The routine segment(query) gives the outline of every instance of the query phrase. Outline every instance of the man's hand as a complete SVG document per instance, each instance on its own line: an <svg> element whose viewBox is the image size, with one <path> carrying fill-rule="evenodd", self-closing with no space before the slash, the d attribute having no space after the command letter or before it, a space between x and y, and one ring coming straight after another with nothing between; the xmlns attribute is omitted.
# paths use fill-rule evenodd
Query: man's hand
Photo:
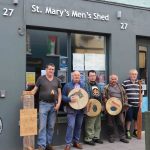
<svg viewBox="0 0 150 150"><path fill-rule="evenodd" d="M56 110L54 111L58 111L60 107L60 104L57 103L54 108Z"/></svg>
<svg viewBox="0 0 150 150"><path fill-rule="evenodd" d="M73 102L74 103L75 101L76 103L79 97L76 95L72 96L71 97L71 102Z"/></svg>

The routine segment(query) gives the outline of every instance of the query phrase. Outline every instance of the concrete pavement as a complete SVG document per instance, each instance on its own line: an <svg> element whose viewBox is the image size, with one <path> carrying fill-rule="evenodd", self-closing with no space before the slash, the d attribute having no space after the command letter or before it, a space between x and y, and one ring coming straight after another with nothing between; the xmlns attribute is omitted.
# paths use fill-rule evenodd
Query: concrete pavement
<svg viewBox="0 0 150 150"><path fill-rule="evenodd" d="M83 150L145 150L145 135L143 131L142 135L142 139L141 140L134 138L133 137L130 141L130 143L126 144L127 143L123 143L116 139L117 140L113 143L109 143L108 141L104 140L104 144L96 144L95 146L91 146L89 145L83 144ZM65 146L63 145L61 146L56 146L55 149L58 150L63 150ZM75 148L71 147L71 150L78 150Z"/></svg>

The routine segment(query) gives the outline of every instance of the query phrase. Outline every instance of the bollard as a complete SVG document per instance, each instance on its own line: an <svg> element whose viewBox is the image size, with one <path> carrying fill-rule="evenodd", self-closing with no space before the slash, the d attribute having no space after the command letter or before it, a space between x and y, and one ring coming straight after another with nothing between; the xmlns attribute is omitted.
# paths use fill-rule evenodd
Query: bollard
<svg viewBox="0 0 150 150"><path fill-rule="evenodd" d="M144 113L145 119L145 138L146 150L150 150L150 123L149 125L150 121L150 111Z"/></svg>

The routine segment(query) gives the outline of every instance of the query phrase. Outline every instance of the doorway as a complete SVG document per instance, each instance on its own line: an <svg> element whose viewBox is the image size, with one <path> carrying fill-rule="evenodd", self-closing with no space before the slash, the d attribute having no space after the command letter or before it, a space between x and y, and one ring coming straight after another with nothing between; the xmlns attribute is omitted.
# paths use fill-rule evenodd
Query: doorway
<svg viewBox="0 0 150 150"><path fill-rule="evenodd" d="M45 68L46 64L50 63L54 63L56 68L55 75L57 77L61 80L62 88L64 84L71 81L71 73L75 70L80 71L81 75L81 79L83 82L87 80L87 71L92 69L96 70L97 74L97 82L103 87L106 82L106 73L107 75L106 66L106 36L100 35L80 33L72 33L68 31L55 31L32 29L27 29L26 44L27 49L26 50L26 90L31 90L34 86L36 82L38 77L45 74ZM66 114L64 110L64 104L62 101L60 109L58 113L56 124L57 132L54 133L55 141L53 142L57 145L64 144L65 132L67 119ZM39 103L38 94L36 92L35 99L35 108L38 108Z"/></svg>
<svg viewBox="0 0 150 150"><path fill-rule="evenodd" d="M142 37L137 37L137 67L139 74L139 79L143 80L142 81L143 97L142 108L142 112L148 111L150 108L150 102L149 104L150 97L150 93L149 95L150 91L149 87L150 79L149 75L150 73L149 69L150 67L150 62L148 58L150 58L150 38Z"/></svg>

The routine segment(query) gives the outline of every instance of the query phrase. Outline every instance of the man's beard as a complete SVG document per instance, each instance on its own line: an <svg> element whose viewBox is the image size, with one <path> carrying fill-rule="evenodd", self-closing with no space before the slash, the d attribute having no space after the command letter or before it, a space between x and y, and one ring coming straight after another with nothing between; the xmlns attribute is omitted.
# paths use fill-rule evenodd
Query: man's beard
<svg viewBox="0 0 150 150"><path fill-rule="evenodd" d="M90 81L90 85L96 85L96 82L94 81Z"/></svg>

